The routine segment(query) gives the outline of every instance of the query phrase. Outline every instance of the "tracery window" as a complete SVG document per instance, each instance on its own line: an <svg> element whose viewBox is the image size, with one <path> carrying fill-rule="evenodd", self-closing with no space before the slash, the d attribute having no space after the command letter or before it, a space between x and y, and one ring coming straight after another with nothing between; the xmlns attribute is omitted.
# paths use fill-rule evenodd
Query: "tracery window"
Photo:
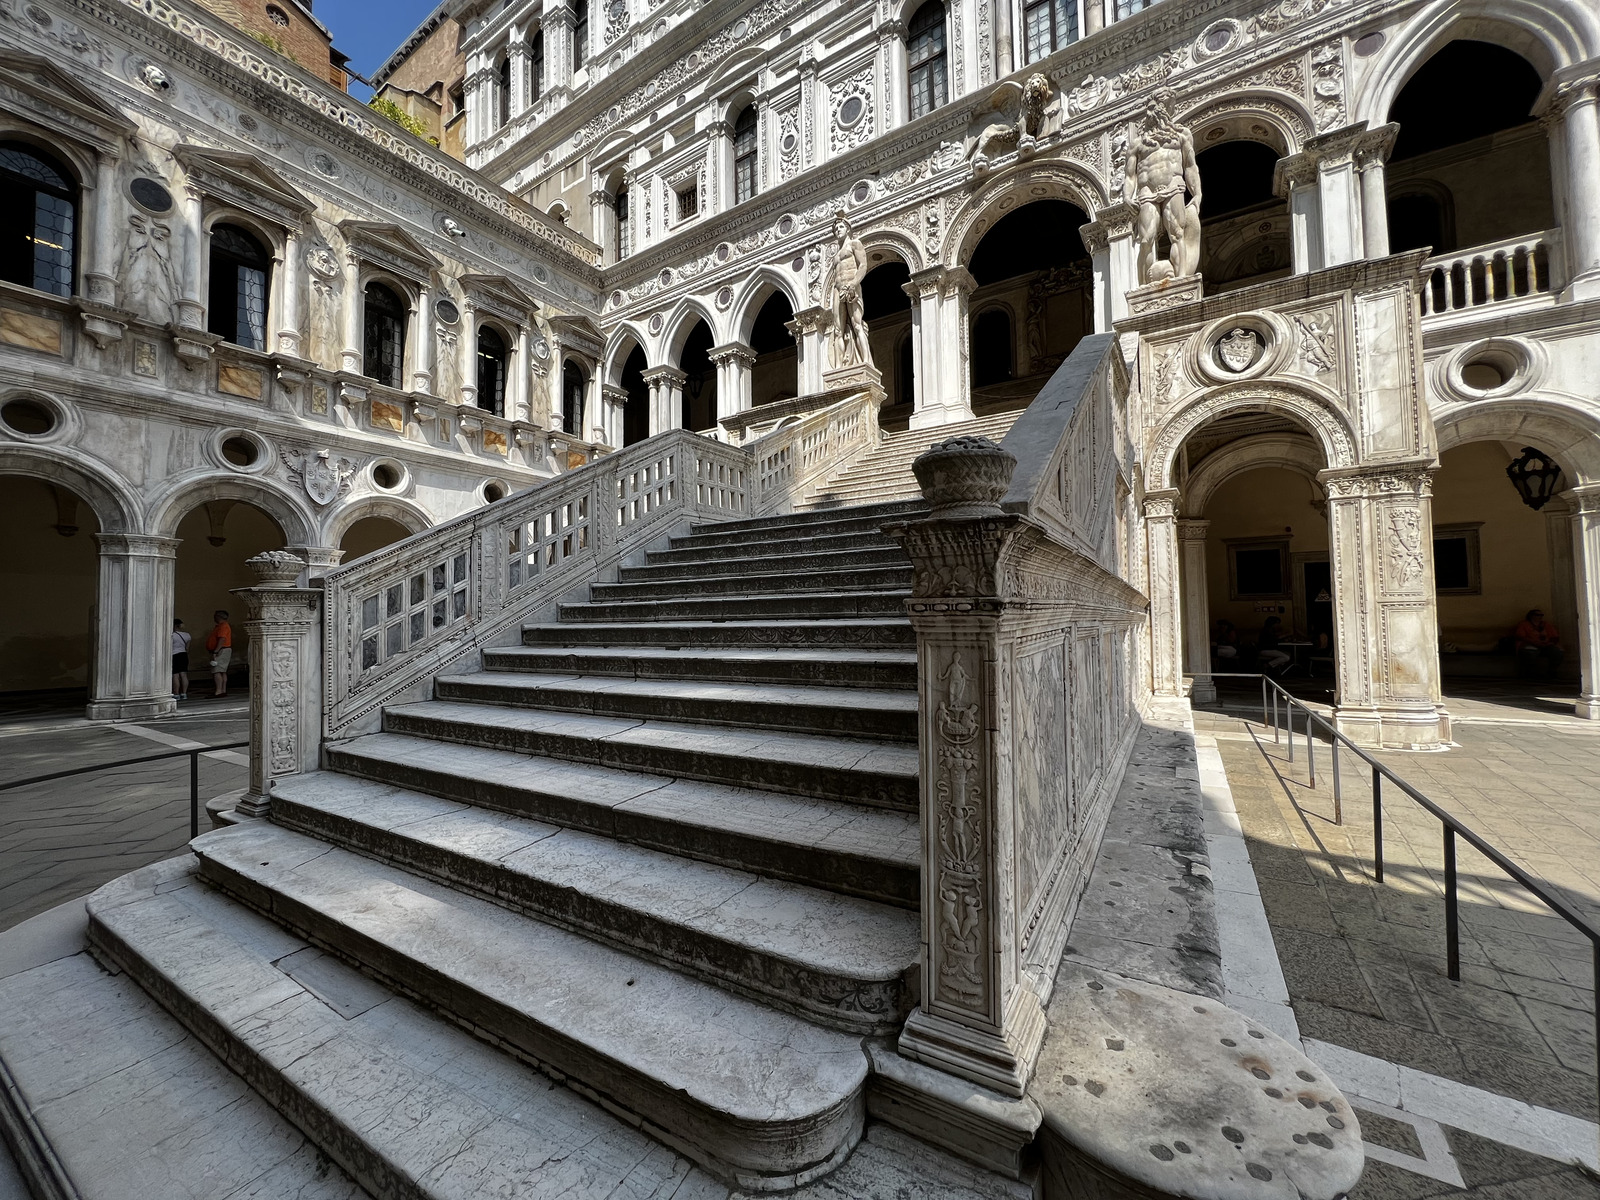
<svg viewBox="0 0 1600 1200"><path fill-rule="evenodd" d="M758 114L755 105L748 105L735 122L734 133L734 167L735 203L741 203L754 197L757 190L758 142Z"/></svg>
<svg viewBox="0 0 1600 1200"><path fill-rule="evenodd" d="M508 355L506 341L497 330L490 326L481 326L477 335L477 383L476 406L499 416L504 416Z"/></svg>
<svg viewBox="0 0 1600 1200"><path fill-rule="evenodd" d="M1027 57L1029 62L1043 58L1077 40L1079 35L1077 0L1030 0L1024 10ZM1128 0L1119 0L1119 12L1121 7Z"/></svg>
<svg viewBox="0 0 1600 1200"><path fill-rule="evenodd" d="M0 279L64 297L73 293L78 190L69 172L52 157L26 144L0 141Z"/></svg>
<svg viewBox="0 0 1600 1200"><path fill-rule="evenodd" d="M265 351L270 255L255 236L234 224L218 224L212 229L210 243L208 329L227 341L252 350Z"/></svg>
<svg viewBox="0 0 1600 1200"><path fill-rule="evenodd" d="M907 51L910 97L910 118L916 119L947 103L947 63L945 33L945 7L942 0L929 0L916 11L909 24L907 35Z"/></svg>
<svg viewBox="0 0 1600 1200"><path fill-rule="evenodd" d="M385 386L398 388L403 368L406 308L394 291L384 284L374 282L367 285L364 295L364 374Z"/></svg>

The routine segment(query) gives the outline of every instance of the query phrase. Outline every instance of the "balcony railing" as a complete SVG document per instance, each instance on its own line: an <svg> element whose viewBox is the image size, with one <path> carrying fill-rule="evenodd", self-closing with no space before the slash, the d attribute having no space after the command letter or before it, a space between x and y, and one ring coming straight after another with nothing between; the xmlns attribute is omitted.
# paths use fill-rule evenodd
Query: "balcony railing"
<svg viewBox="0 0 1600 1200"><path fill-rule="evenodd" d="M1551 262L1558 245L1559 232L1551 230L1526 235L1427 259L1423 265L1422 315L1438 315L1515 300L1553 291Z"/></svg>

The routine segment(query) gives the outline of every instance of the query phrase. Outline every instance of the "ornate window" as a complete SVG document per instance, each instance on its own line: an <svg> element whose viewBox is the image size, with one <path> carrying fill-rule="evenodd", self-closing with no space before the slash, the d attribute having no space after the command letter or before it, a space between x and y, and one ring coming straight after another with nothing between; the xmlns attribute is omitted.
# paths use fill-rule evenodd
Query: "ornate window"
<svg viewBox="0 0 1600 1200"><path fill-rule="evenodd" d="M566 433L581 437L584 412L584 399L586 387L586 380L582 369L570 360L564 364L562 372L562 411L563 429Z"/></svg>
<svg viewBox="0 0 1600 1200"><path fill-rule="evenodd" d="M947 103L947 62L945 32L945 7L942 0L929 0L916 11L909 24L907 35L907 55L909 75L910 117L916 119Z"/></svg>
<svg viewBox="0 0 1600 1200"><path fill-rule="evenodd" d="M1151 6L1156 0L1117 0L1116 7L1116 19L1120 20L1128 17Z"/></svg>
<svg viewBox="0 0 1600 1200"><path fill-rule="evenodd" d="M545 57L543 32L541 28L532 34L530 56L530 102L537 101L542 94L542 87L544 75Z"/></svg>
<svg viewBox="0 0 1600 1200"><path fill-rule="evenodd" d="M620 260L628 255L630 249L629 234L629 196L627 190L619 188L614 197L615 258Z"/></svg>
<svg viewBox="0 0 1600 1200"><path fill-rule="evenodd" d="M477 383L476 406L500 416L504 416L508 353L506 341L497 330L489 326L481 326L477 335Z"/></svg>
<svg viewBox="0 0 1600 1200"><path fill-rule="evenodd" d="M1010 314L1005 309L991 309L982 313L973 321L971 334L973 386L980 387L1003 382L1013 378L1013 332Z"/></svg>
<svg viewBox="0 0 1600 1200"><path fill-rule="evenodd" d="M508 123L511 112L511 84L512 76L510 56L502 56L498 64L497 127Z"/></svg>
<svg viewBox="0 0 1600 1200"><path fill-rule="evenodd" d="M695 217L698 213L698 205L699 191L697 182L692 182L676 192L676 206L677 220L682 221Z"/></svg>
<svg viewBox="0 0 1600 1200"><path fill-rule="evenodd" d="M228 341L249 349L261 351L266 349L266 327L270 264L270 256L255 236L236 225L218 224L211 230L208 329Z"/></svg>
<svg viewBox="0 0 1600 1200"><path fill-rule="evenodd" d="M573 70L575 71L582 67L585 60L589 31L588 0L573 0L573 6L575 21L573 32Z"/></svg>
<svg viewBox="0 0 1600 1200"><path fill-rule="evenodd" d="M0 279L64 297L73 293L78 191L70 173L53 158L23 143L0 142Z"/></svg>
<svg viewBox="0 0 1600 1200"><path fill-rule="evenodd" d="M1078 21L1077 0L1029 0L1024 9L1027 57L1030 62L1043 58L1077 40L1078 36ZM1119 12L1127 0L1118 0Z"/></svg>
<svg viewBox="0 0 1600 1200"><path fill-rule="evenodd" d="M735 122L733 143L734 153L734 166L735 204L742 203L752 198L757 192L758 140L758 113L755 105L748 105Z"/></svg>
<svg viewBox="0 0 1600 1200"><path fill-rule="evenodd" d="M383 284L374 282L367 285L364 295L364 374L385 386L398 388L403 368L406 314L406 307L392 289Z"/></svg>

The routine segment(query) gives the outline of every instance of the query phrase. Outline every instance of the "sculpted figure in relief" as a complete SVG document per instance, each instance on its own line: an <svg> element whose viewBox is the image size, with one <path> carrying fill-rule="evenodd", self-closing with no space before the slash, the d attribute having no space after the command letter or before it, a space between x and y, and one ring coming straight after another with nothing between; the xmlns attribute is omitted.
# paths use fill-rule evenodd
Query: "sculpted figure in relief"
<svg viewBox="0 0 1600 1200"><path fill-rule="evenodd" d="M138 214L129 217L131 229L120 273L124 297L129 306L145 313L155 322L164 324L173 320L172 307L180 292L180 285L171 259L170 224Z"/></svg>
<svg viewBox="0 0 1600 1200"><path fill-rule="evenodd" d="M969 126L966 138L966 152L975 172L983 174L994 156L1015 148L1024 158L1031 152L1036 141L1047 134L1047 123L1052 114L1054 92L1047 77L1035 71L1022 85L1012 81L1002 82L979 107Z"/></svg>
<svg viewBox="0 0 1600 1200"><path fill-rule="evenodd" d="M863 308L862 281L867 271L867 256L863 243L854 234L848 218L842 211L836 214L834 229L837 242L835 259L826 289L826 305L834 317L829 335L830 365L835 368L873 364Z"/></svg>
<svg viewBox="0 0 1600 1200"><path fill-rule="evenodd" d="M1172 120L1169 109L1172 92L1161 88L1148 101L1143 126L1133 122L1128 128L1123 199L1139 209L1135 234L1138 247L1138 270L1140 284L1197 273L1200 256L1200 223L1201 183L1191 131ZM1158 237L1164 227L1170 243L1168 259L1157 263Z"/></svg>

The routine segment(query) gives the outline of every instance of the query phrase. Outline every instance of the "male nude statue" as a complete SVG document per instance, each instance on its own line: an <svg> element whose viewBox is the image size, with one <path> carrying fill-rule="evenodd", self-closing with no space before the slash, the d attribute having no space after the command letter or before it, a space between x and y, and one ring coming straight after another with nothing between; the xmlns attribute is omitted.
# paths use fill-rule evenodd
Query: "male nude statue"
<svg viewBox="0 0 1600 1200"><path fill-rule="evenodd" d="M867 326L864 318L861 282L867 272L867 256L863 243L854 235L847 217L841 212L836 215L834 230L838 243L829 289L828 304L833 316L833 326L830 341L831 360L834 367L872 365Z"/></svg>
<svg viewBox="0 0 1600 1200"><path fill-rule="evenodd" d="M1152 96L1147 105L1144 124L1128 126L1124 199L1138 208L1136 231L1140 283L1196 273L1199 265L1201 184L1191 132L1172 120L1168 108L1171 93L1164 89ZM1164 225L1170 244L1168 262L1156 263L1158 229Z"/></svg>

